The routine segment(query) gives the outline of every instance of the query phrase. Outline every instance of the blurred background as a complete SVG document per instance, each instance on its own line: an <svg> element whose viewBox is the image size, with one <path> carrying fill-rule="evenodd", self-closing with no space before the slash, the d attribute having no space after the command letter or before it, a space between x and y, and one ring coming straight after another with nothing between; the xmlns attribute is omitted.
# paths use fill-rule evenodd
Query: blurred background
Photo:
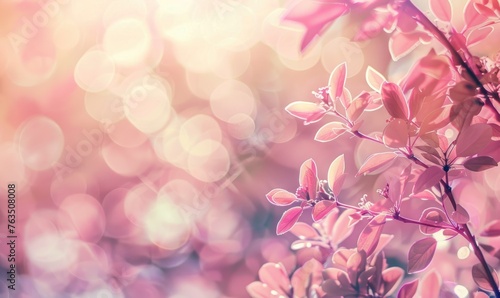
<svg viewBox="0 0 500 298"><path fill-rule="evenodd" d="M283 262L289 273L307 259L293 253L289 247L294 236L275 237L276 223L285 209L270 205L265 198L267 191L279 187L294 192L298 184L298 168L310 156L317 162L320 179L325 179L329 163L340 154L346 155L348 177L342 195L344 200L356 204L364 194L376 202L375 190L384 186L389 175L399 175L400 167L365 177L354 178L357 169L369 154L384 151L382 147L364 143L345 134L334 143L320 143L312 141L317 129L329 120L307 126L285 113L284 108L289 102L315 100L311 92L327 85L329 73L344 60L348 68L347 86L354 96L367 87L364 77L368 64L391 79L398 79L412 61L428 52L429 47L423 47L398 64L390 63L386 36L360 43L350 41L356 30L356 17L345 17L301 55L299 48L304 29L297 24L280 22L288 1L261 0L2 0L0 4L0 120L0 190L7 194L7 183L15 183L17 191L17 291L8 291L6 279L0 279L0 297L249 297L244 287L257 278L258 269L266 262ZM475 262L467 256L458 260L456 252L466 244L458 240L441 245L439 259L440 271L445 278L464 280L466 287L473 287L466 268ZM397 235L388 248L391 264L403 266L409 244L420 237L415 227L388 225L387 231ZM466 192L488 198L494 192L498 175L487 178L477 174ZM388 117L383 110L364 115L366 133L382 130ZM472 219L480 225L492 216L479 211L493 203L483 200L469 204ZM7 197L2 195L0 236L6 236ZM0 245L0 266L7 271L8 246ZM311 222L309 214L303 214L303 221ZM356 237L345 242L355 244Z"/></svg>

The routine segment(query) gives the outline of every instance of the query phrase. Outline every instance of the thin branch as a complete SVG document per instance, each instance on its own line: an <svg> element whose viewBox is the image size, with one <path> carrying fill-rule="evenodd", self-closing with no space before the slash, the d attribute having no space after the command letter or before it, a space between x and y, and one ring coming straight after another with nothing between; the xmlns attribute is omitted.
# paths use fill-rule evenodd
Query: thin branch
<svg viewBox="0 0 500 298"><path fill-rule="evenodd" d="M366 139L383 145L385 144L382 141L369 136L362 133L357 130L356 131L352 131L353 134L358 137L362 139Z"/></svg>
<svg viewBox="0 0 500 298"><path fill-rule="evenodd" d="M437 225L430 223L422 222L410 219L405 217L399 216L396 218L395 216L394 219L400 221L404 223L408 223L420 225L430 227L442 229L448 229L453 230L457 232L452 226L445 226Z"/></svg>
<svg viewBox="0 0 500 298"><path fill-rule="evenodd" d="M456 231L456 232L460 233L461 232L455 230L454 227L446 225L440 225L429 223L419 221L408 218L398 215L393 214L391 217L393 219L401 222L404 223L414 224L424 226L441 229L443 230L448 229ZM337 200L336 202L338 207L341 207L345 209L350 209L355 210L359 212L366 212L373 216L379 215L380 214L385 212L375 212L365 209L353 206L348 204L342 203ZM387 214L390 215L390 213Z"/></svg>
<svg viewBox="0 0 500 298"><path fill-rule="evenodd" d="M487 276L488 282L492 288L494 293L495 293L495 297L500 298L500 291L496 283L492 273L490 270L483 253L478 244L475 237L472 233L470 229L467 224L461 224L460 226L465 233L466 237L464 236L473 247L474 253L480 262L483 267L485 271ZM451 202L456 202L456 201L451 190L451 188L448 184L446 189L448 189L446 193L450 199Z"/></svg>

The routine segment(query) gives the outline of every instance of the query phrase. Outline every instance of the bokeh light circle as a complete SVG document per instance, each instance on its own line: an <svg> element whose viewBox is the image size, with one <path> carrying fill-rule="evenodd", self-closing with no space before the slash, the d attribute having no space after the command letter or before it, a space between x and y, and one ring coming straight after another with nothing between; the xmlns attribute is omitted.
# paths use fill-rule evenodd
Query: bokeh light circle
<svg viewBox="0 0 500 298"><path fill-rule="evenodd" d="M137 147L144 143L148 139L147 135L140 131L134 126L130 122L128 119L123 119L114 124L113 130L108 133L108 135L113 142L123 147L130 148Z"/></svg>
<svg viewBox="0 0 500 298"><path fill-rule="evenodd" d="M463 246L462 248L461 246L457 252L457 257L462 260L468 258L471 252L471 251L468 246Z"/></svg>
<svg viewBox="0 0 500 298"><path fill-rule="evenodd" d="M27 167L33 170L40 171L48 169L56 163L62 155L64 144L64 135L59 125L50 118L39 116L30 119L21 126L19 130L19 140L18 144L21 158L26 166Z"/></svg>
<svg viewBox="0 0 500 298"><path fill-rule="evenodd" d="M109 259L106 253L103 248L98 245L91 243L80 242L76 244L75 250L78 255L78 257L69 269L69 272L80 279L84 281L91 282L96 282L103 279L107 276L109 269Z"/></svg>
<svg viewBox="0 0 500 298"><path fill-rule="evenodd" d="M27 220L23 232L26 244L25 247L26 255L32 265L47 271L54 271L63 270L67 268L76 260L77 256L75 250L75 241L67 239L60 234L57 222L57 212L50 210L44 210L31 215Z"/></svg>
<svg viewBox="0 0 500 298"><path fill-rule="evenodd" d="M62 203L65 198L71 195L79 193L87 193L88 187L87 180L84 175L78 172L74 172L69 175L58 177L52 181L50 188L50 192L51 196L53 202L58 206Z"/></svg>
<svg viewBox="0 0 500 298"><path fill-rule="evenodd" d="M61 203L59 207L61 214L60 221L61 219L60 225L65 227L67 235L66 236L82 240L88 242L95 242L99 241L104 233L105 227L106 216L102 207L98 201L93 197L87 194L74 194L65 198Z"/></svg>
<svg viewBox="0 0 500 298"><path fill-rule="evenodd" d="M75 81L79 87L88 92L100 92L105 90L111 83L115 75L115 64L105 51L94 49L90 49L80 58L75 67L74 74Z"/></svg>
<svg viewBox="0 0 500 298"><path fill-rule="evenodd" d="M148 213L150 209L156 201L157 195L154 188L156 187L148 177L145 176L140 179L145 181L144 182L134 186L128 191L125 197L124 202L124 213L129 220L134 224L141 227L145 225L146 218Z"/></svg>
<svg viewBox="0 0 500 298"><path fill-rule="evenodd" d="M222 120L227 122L233 115L241 113L243 114L250 115L254 112L255 106L255 100L252 91L247 85L240 81L236 80L228 80L215 89L210 96L210 106L215 116Z"/></svg>
<svg viewBox="0 0 500 298"><path fill-rule="evenodd" d="M68 18L64 18L57 26L54 30L53 36L55 45L58 49L63 50L70 50L77 46L81 39L82 35L77 23L72 20Z"/></svg>
<svg viewBox="0 0 500 298"><path fill-rule="evenodd" d="M119 120L124 118L124 104L122 98L117 94L113 93L109 91L105 91L96 93L86 92L84 99L84 103L86 112L94 119L104 124L111 124L116 122Z"/></svg>
<svg viewBox="0 0 500 298"><path fill-rule="evenodd" d="M219 180L227 174L230 167L230 158L227 149L221 144L211 140L207 140L199 143L190 151L191 153L188 158L188 169L190 174L197 179L204 182L214 182Z"/></svg>
<svg viewBox="0 0 500 298"><path fill-rule="evenodd" d="M146 84L142 81L135 81L128 89L124 97L124 108L126 117L136 128L144 133L152 133L161 129L169 120L171 111L170 100L166 87L160 85Z"/></svg>
<svg viewBox="0 0 500 298"><path fill-rule="evenodd" d="M125 148L111 142L104 145L101 152L104 160L109 167L111 169L116 173L125 176L136 176L140 174L149 167L153 159L153 155L152 150L147 143L135 148Z"/></svg>
<svg viewBox="0 0 500 298"><path fill-rule="evenodd" d="M207 140L212 140L218 142L220 142L222 138L222 134L221 129L218 123L211 117L207 115L201 114L197 114L186 120L181 126L179 132L179 139L182 146L184 150L189 151L195 145L202 141Z"/></svg>
<svg viewBox="0 0 500 298"><path fill-rule="evenodd" d="M188 222L184 213L178 206L171 202L171 198L164 196L159 196L158 199L151 208L146 217L145 227L147 235L152 242L158 246L164 249L174 250L179 248L185 244L189 240L191 231L191 224Z"/></svg>
<svg viewBox="0 0 500 298"><path fill-rule="evenodd" d="M107 193L104 198L102 204L103 209L106 215L105 235L108 237L120 239L130 237L140 232L140 231L136 226L132 224L125 214L125 199L127 195L129 190L125 188L116 188Z"/></svg>
<svg viewBox="0 0 500 298"><path fill-rule="evenodd" d="M321 56L321 60L324 68L327 72L331 72L335 67L344 62L347 62L347 77L349 78L358 74L363 67L365 62L364 54L359 44L344 37L338 37L333 39L323 46Z"/></svg>
<svg viewBox="0 0 500 298"><path fill-rule="evenodd" d="M239 113L232 116L228 119L228 123L227 130L231 136L237 139L242 140L249 138L253 134L255 130L255 121L251 117L246 114Z"/></svg>
<svg viewBox="0 0 500 298"><path fill-rule="evenodd" d="M151 36L147 24L142 20L131 18L125 18L115 22L107 28L103 38L103 48L108 54L111 59L118 65L127 67L135 65L139 63L144 59L151 47Z"/></svg>
<svg viewBox="0 0 500 298"><path fill-rule="evenodd" d="M158 192L158 196L163 197L171 197L177 206L182 210L187 213L187 217L192 217L197 215L196 213L198 212L202 203L200 202L201 198L200 194L193 184L183 179L175 179L170 181L161 188Z"/></svg>

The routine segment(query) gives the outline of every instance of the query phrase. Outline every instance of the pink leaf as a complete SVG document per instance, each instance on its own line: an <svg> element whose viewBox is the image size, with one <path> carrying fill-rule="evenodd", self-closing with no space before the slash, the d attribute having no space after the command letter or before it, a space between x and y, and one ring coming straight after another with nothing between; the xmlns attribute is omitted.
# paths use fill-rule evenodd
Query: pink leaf
<svg viewBox="0 0 500 298"><path fill-rule="evenodd" d="M423 223L426 223L436 225L440 225L445 221L446 217L445 213L441 210L437 208L433 207L429 207L431 208L428 208L423 211L419 221ZM439 228L431 227L423 225L419 225L419 228L422 233L428 235L432 234L442 229Z"/></svg>
<svg viewBox="0 0 500 298"><path fill-rule="evenodd" d="M408 109L404 95L400 87L393 83L387 83L387 82L382 85L382 99L384 106L390 115L395 118L408 119Z"/></svg>
<svg viewBox="0 0 500 298"><path fill-rule="evenodd" d="M392 34L389 40L389 50L393 61L397 61L403 57L407 55L412 51L419 45L428 38L428 34L424 32L415 31L407 33L403 32L396 32Z"/></svg>
<svg viewBox="0 0 500 298"><path fill-rule="evenodd" d="M348 277L346 272L343 270L336 268L326 268L323 272L323 278L325 281L328 280L334 281L336 284L349 286L350 285L349 281L349 277Z"/></svg>
<svg viewBox="0 0 500 298"><path fill-rule="evenodd" d="M354 41L363 41L376 36L381 33L388 24L392 24L394 20L394 17L389 10L380 9L376 9L371 11L370 15L364 20L358 32L354 37Z"/></svg>
<svg viewBox="0 0 500 298"><path fill-rule="evenodd" d="M333 140L345 133L346 129L343 123L339 122L330 122L321 127L317 132L314 138L316 141L323 142L328 142Z"/></svg>
<svg viewBox="0 0 500 298"><path fill-rule="evenodd" d="M450 112L453 105L446 105L441 107L426 114L425 118L423 120L419 131L419 135L425 134L436 130L445 126L450 122Z"/></svg>
<svg viewBox="0 0 500 298"><path fill-rule="evenodd" d="M434 15L439 19L444 22L450 22L452 17L452 9L451 4L449 0L430 0L430 8Z"/></svg>
<svg viewBox="0 0 500 298"><path fill-rule="evenodd" d="M325 281L322 286L324 291L328 293L329 291L338 295L338 291L347 290L355 291L350 285L349 281L349 277L347 277L347 273L341 269L335 268L328 268L323 271L323 278ZM331 282L334 284L327 284Z"/></svg>
<svg viewBox="0 0 500 298"><path fill-rule="evenodd" d="M319 286L323 280L322 275L323 266L320 262L313 258L308 261L301 267L295 271L291 279L291 283L293 287L293 292L294 296L299 297L307 297L311 295L308 292L314 285Z"/></svg>
<svg viewBox="0 0 500 298"><path fill-rule="evenodd" d="M284 190L276 189L279 190L275 192L275 190L272 191L265 196L271 196L271 199L267 199L273 204L279 206L286 206L291 204L297 200L297 198L294 194Z"/></svg>
<svg viewBox="0 0 500 298"><path fill-rule="evenodd" d="M443 110L446 105L445 102L446 98L445 94L433 94L429 94L429 89L422 89L422 96L424 96L422 104L420 109L418 113L415 117L416 121L421 123L430 122L438 117L439 113L436 113L436 111ZM435 81L433 82L429 82L429 86L426 88L436 88L435 83L439 81ZM449 108L446 117L449 118ZM434 114L433 117L429 114ZM438 63L434 60L433 62ZM448 123L450 122L448 118ZM450 104L447 106L451 106Z"/></svg>
<svg viewBox="0 0 500 298"><path fill-rule="evenodd" d="M379 109L383 106L382 99L380 94L380 90L379 92L373 91L370 92L370 102L366 108L365 107L365 111L369 112L371 111L375 111Z"/></svg>
<svg viewBox="0 0 500 298"><path fill-rule="evenodd" d="M482 109L483 103L479 100L475 98L469 98L469 99L453 104L449 114L449 118L454 127L455 126L460 132L465 128L470 126L472 122L474 116L478 115Z"/></svg>
<svg viewBox="0 0 500 298"><path fill-rule="evenodd" d="M338 156L331 164L328 171L328 184L334 195L337 196L340 192L344 179L345 165L345 161L343 153L342 155Z"/></svg>
<svg viewBox="0 0 500 298"><path fill-rule="evenodd" d="M493 290L491 286L488 281L487 274L485 270L482 265L478 263L472 267L472 275L473 279L477 285L481 288L485 290L491 291ZM498 289L498 277L496 272L492 267L488 265L489 269L492 274Z"/></svg>
<svg viewBox="0 0 500 298"><path fill-rule="evenodd" d="M461 102L475 96L476 94L476 88L475 84L469 81L464 80L457 83L449 90L449 94L452 101L455 103ZM473 32L480 31L478 30L474 30Z"/></svg>
<svg viewBox="0 0 500 298"><path fill-rule="evenodd" d="M410 32L415 31L416 28L417 30L418 24L409 14L401 13L397 15L397 27L400 31L405 32ZM385 32L391 32L389 31L385 30L387 31Z"/></svg>
<svg viewBox="0 0 500 298"><path fill-rule="evenodd" d="M324 230L324 233L328 235L333 229L338 219L339 214L339 210L338 208L331 211L324 219L322 222L322 226Z"/></svg>
<svg viewBox="0 0 500 298"><path fill-rule="evenodd" d="M314 221L318 221L324 218L330 211L334 209L337 205L335 202L331 201L324 200L319 202L314 206L312 214L312 217Z"/></svg>
<svg viewBox="0 0 500 298"><path fill-rule="evenodd" d="M346 4L326 1L298 1L285 12L284 19L300 23L306 27L306 32L302 40L301 47L301 52L305 49L315 37L320 35L339 17L348 11L349 9Z"/></svg>
<svg viewBox="0 0 500 298"><path fill-rule="evenodd" d="M401 119L394 119L387 125L383 132L383 141L386 146L390 148L399 148L408 146L409 134L409 130L408 125L405 120Z"/></svg>
<svg viewBox="0 0 500 298"><path fill-rule="evenodd" d="M447 229L443 231L443 236L449 237L447 238L450 239L458 235L458 233L456 231Z"/></svg>
<svg viewBox="0 0 500 298"><path fill-rule="evenodd" d="M270 191L266 194L266 199L272 204L276 204L272 198L272 196L276 193L280 191L284 191L283 189L277 188L275 189L274 189Z"/></svg>
<svg viewBox="0 0 500 298"><path fill-rule="evenodd" d="M357 224L357 223L363 219L362 215L361 215L357 212L353 212L353 213L349 215L349 220L348 227L350 228Z"/></svg>
<svg viewBox="0 0 500 298"><path fill-rule="evenodd" d="M341 248L339 249L333 253L332 259L332 263L344 268L347 267L347 263L351 255L352 256L355 252L356 254L356 250L352 249L349 249Z"/></svg>
<svg viewBox="0 0 500 298"><path fill-rule="evenodd" d="M367 106L369 105L371 98L370 94L366 92L363 92L355 98L351 103L347 109L346 112L348 119L355 122L364 111Z"/></svg>
<svg viewBox="0 0 500 298"><path fill-rule="evenodd" d="M402 188L402 184L400 179L391 179L388 184L389 188L388 199L394 204L395 204L400 201L399 200L401 197Z"/></svg>
<svg viewBox="0 0 500 298"><path fill-rule="evenodd" d="M254 298L267 298L272 297L272 293L273 289L259 281L255 281L247 285L246 289L250 296Z"/></svg>
<svg viewBox="0 0 500 298"><path fill-rule="evenodd" d="M366 69L365 77L368 84L373 90L377 92L381 92L382 84L387 81L385 77L372 67L368 65L367 71Z"/></svg>
<svg viewBox="0 0 500 298"><path fill-rule="evenodd" d="M323 270L322 275L324 280L331 280L338 281L340 276L342 275L346 275L344 276L347 277L347 275L345 271L338 268L336 268L328 267ZM345 264L347 262L347 258L346 260Z"/></svg>
<svg viewBox="0 0 500 298"><path fill-rule="evenodd" d="M329 234L331 242L337 245L343 241L348 237L350 236L353 230L353 226L349 226L350 220L350 215L354 214L355 212L354 210L350 209L341 213L341 214L335 223L335 224Z"/></svg>
<svg viewBox="0 0 500 298"><path fill-rule="evenodd" d="M456 155L459 157L464 157L473 155L477 153L484 148L490 143L492 135L492 128L487 124L478 123L480 124L474 124L466 128L462 131L457 139L456 148Z"/></svg>
<svg viewBox="0 0 500 298"><path fill-rule="evenodd" d="M425 269L430 263L432 259L437 245L437 241L434 238L430 237L429 238L425 238L418 241L413 244L410 249L408 255L408 273L416 273L421 271Z"/></svg>
<svg viewBox="0 0 500 298"><path fill-rule="evenodd" d="M476 292L475 294L474 292L473 298L489 298L490 296L483 292Z"/></svg>
<svg viewBox="0 0 500 298"><path fill-rule="evenodd" d="M312 227L309 225L305 223L301 222L297 222L290 230L290 232L300 239L302 240L307 239L315 239L320 237L319 233Z"/></svg>
<svg viewBox="0 0 500 298"><path fill-rule="evenodd" d="M394 237L394 235L385 234L381 234L379 240L379 241L372 255L376 255L380 253L389 243Z"/></svg>
<svg viewBox="0 0 500 298"><path fill-rule="evenodd" d="M290 283L287 272L284 266L280 263L266 263L260 268L258 273L260 281L266 284L270 289L274 290L283 295L285 295L288 293L283 291L284 290L288 291L290 287Z"/></svg>
<svg viewBox="0 0 500 298"><path fill-rule="evenodd" d="M450 218L454 221L459 224L465 224L470 221L470 217L468 213L464 207L459 204L456 205L457 209L458 210L455 210L451 213Z"/></svg>
<svg viewBox="0 0 500 298"><path fill-rule="evenodd" d="M407 283L402 286L398 293L397 298L413 298L416 292L418 287L419 281L417 278L416 280Z"/></svg>
<svg viewBox="0 0 500 298"><path fill-rule="evenodd" d="M487 27L481 27L474 30L468 34L467 39L467 44L469 47L474 45L482 41L488 37L493 30L493 27L489 26L485 26Z"/></svg>
<svg viewBox="0 0 500 298"><path fill-rule="evenodd" d="M464 9L465 25L464 31L471 28L481 24L485 22L487 19L487 17L478 13L474 6L474 1L468 1L467 4Z"/></svg>
<svg viewBox="0 0 500 298"><path fill-rule="evenodd" d="M316 199L317 183L318 183L317 174L316 164L313 159L308 159L301 165L300 169L299 180L299 184L303 187L307 188L309 199Z"/></svg>
<svg viewBox="0 0 500 298"><path fill-rule="evenodd" d="M391 295L397 288L397 287L401 282L403 278L404 274L404 270L398 267L392 267L387 269L382 272L382 277L384 285L383 297L386 297Z"/></svg>
<svg viewBox="0 0 500 298"><path fill-rule="evenodd" d="M335 67L330 76L328 85L329 87L329 94L332 100L334 100L341 97L343 92L346 78L346 64L345 62Z"/></svg>
<svg viewBox="0 0 500 298"><path fill-rule="evenodd" d="M347 262L347 271L350 282L354 285L357 283L359 274L365 270L366 264L366 257L367 259L366 252L362 251L360 252L356 252L350 256Z"/></svg>
<svg viewBox="0 0 500 298"><path fill-rule="evenodd" d="M439 159L441 158L441 156L438 151L434 148L430 146L425 146L425 145L423 146L417 146L413 147L416 148L434 156L435 157Z"/></svg>
<svg viewBox="0 0 500 298"><path fill-rule="evenodd" d="M372 172L393 161L397 156L397 154L393 152L386 152L382 153L377 153L370 155L364 163L360 168L355 176L359 176L363 174L365 175Z"/></svg>
<svg viewBox="0 0 500 298"><path fill-rule="evenodd" d="M498 165L496 161L492 158L488 156L478 156L476 157L470 158L465 161L463 165L466 169L477 172L482 171L489 169Z"/></svg>
<svg viewBox="0 0 500 298"><path fill-rule="evenodd" d="M477 11L480 14L485 16L489 18L496 18L497 16L493 10L486 6L480 3L474 3L474 7Z"/></svg>
<svg viewBox="0 0 500 298"><path fill-rule="evenodd" d="M493 237L500 236L500 220L495 220L491 222L483 229L483 230L480 235L486 237Z"/></svg>
<svg viewBox="0 0 500 298"><path fill-rule="evenodd" d="M364 120L362 120L352 123L354 124L351 128L351 132L353 132L359 130L362 125L364 122Z"/></svg>
<svg viewBox="0 0 500 298"><path fill-rule="evenodd" d="M349 297L355 296L357 292L351 285L350 287L349 281L347 276L344 271L343 275L339 273L338 280L328 279L321 284L322 290L333 297L340 297L344 296ZM332 267L328 269L333 269ZM329 297L331 296L326 296Z"/></svg>
<svg viewBox="0 0 500 298"><path fill-rule="evenodd" d="M425 134L420 136L420 137L425 143L434 148L439 148L440 146L440 139L436 132L432 132Z"/></svg>
<svg viewBox="0 0 500 298"><path fill-rule="evenodd" d="M330 246L324 242L320 240L312 240L306 239L308 240L297 240L293 242L292 243L290 247L293 250L299 250L306 249L305 254L309 257L320 259L323 258L319 249L320 248L330 249Z"/></svg>
<svg viewBox="0 0 500 298"><path fill-rule="evenodd" d="M450 63L448 57L437 55L433 48L426 56L415 63L410 71L400 84L400 85L404 92L407 92L414 88L418 88L423 91L423 96L433 95L425 106L430 105L434 109L432 104L436 101L436 105L441 106L442 104L434 99L436 96L435 91L446 87L449 81L452 79L452 75L450 71Z"/></svg>
<svg viewBox="0 0 500 298"><path fill-rule="evenodd" d="M303 212L303 208L299 206L296 206L291 208L284 212L281 218L278 223L276 232L278 236L279 235L283 234L290 230L295 224L296 223Z"/></svg>
<svg viewBox="0 0 500 298"><path fill-rule="evenodd" d="M308 123L318 122L323 117L326 112L324 108L315 103L310 102L298 101L289 104L285 108L286 111L293 116L302 120L304 120Z"/></svg>
<svg viewBox="0 0 500 298"><path fill-rule="evenodd" d="M421 297L432 298L436 298L440 297L440 291L442 282L441 277L435 270L432 270L426 274L422 279L420 283L420 291Z"/></svg>
<svg viewBox="0 0 500 298"><path fill-rule="evenodd" d="M343 92L339 99L340 102L343 108L345 109L349 106L352 101L352 96L350 92L347 88L344 88Z"/></svg>
<svg viewBox="0 0 500 298"><path fill-rule="evenodd" d="M415 193L419 193L424 190L432 187L436 185L441 179L445 174L445 173L441 167L435 166L430 166L429 168L425 169L423 173L420 175L415 183L413 191Z"/></svg>
<svg viewBox="0 0 500 298"><path fill-rule="evenodd" d="M357 250L366 252L367 256L370 256L374 251L378 243L383 228L386 221L386 214L379 214L372 219L367 225L364 229L359 236L357 244Z"/></svg>
<svg viewBox="0 0 500 298"><path fill-rule="evenodd" d="M416 88L413 88L411 92L409 100L409 119L411 119L415 117L419 112L421 108L424 101L424 97L421 90Z"/></svg>

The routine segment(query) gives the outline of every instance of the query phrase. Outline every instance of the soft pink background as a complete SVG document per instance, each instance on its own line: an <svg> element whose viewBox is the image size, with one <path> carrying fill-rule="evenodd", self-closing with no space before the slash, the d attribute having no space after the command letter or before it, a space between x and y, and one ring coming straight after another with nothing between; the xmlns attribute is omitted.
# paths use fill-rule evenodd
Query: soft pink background
<svg viewBox="0 0 500 298"><path fill-rule="evenodd" d="M303 55L298 50L303 29L297 25L279 23L286 1L261 0L68 0L28 1L0 1L1 34L0 47L0 143L1 235L6 235L6 183L15 182L17 191L17 281L15 293L7 290L4 277L0 281L1 297L135 297L247 297L245 286L257 278L256 274L262 263L282 261L290 272L301 259L294 256L288 247L293 236L276 237L274 231L283 209L269 205L264 196L271 189L279 187L294 191L297 186L298 166L310 156L316 160L320 177L324 180L330 162L341 153L346 155L348 177L341 197L355 204L366 193L371 200L378 200L374 190L384 187L387 176L399 174L398 170L388 170L379 175L354 178L357 169L368 155L384 149L343 135L336 143L316 143L312 138L322 123L306 126L284 112L286 104L298 100L313 100L312 91L327 84L329 72L339 63L347 60L348 72L347 86L354 95L367 87L363 77L368 64L396 81L412 61L429 50L430 45L417 50L415 56L390 65L386 36L361 43L349 42L356 30L349 19L331 29ZM498 169L487 175L475 174L465 178L463 186L462 203L471 213L473 223L479 226L495 215L484 210L497 208ZM439 269L444 278L462 281L467 288L474 286L466 269L475 262L473 256L458 260L456 251L467 244L458 238L452 242L442 242L431 266ZM389 224L386 231L396 236L386 253L394 264L403 266L409 244L420 237L415 227ZM362 130L367 133L383 129L387 115L380 110L363 116L367 124ZM0 245L0 265L7 268L7 246ZM407 214L418 218L418 211L434 203L414 205ZM490 54L490 48L476 49L479 54ZM311 221L307 213L303 221ZM354 237L346 243L356 243Z"/></svg>

